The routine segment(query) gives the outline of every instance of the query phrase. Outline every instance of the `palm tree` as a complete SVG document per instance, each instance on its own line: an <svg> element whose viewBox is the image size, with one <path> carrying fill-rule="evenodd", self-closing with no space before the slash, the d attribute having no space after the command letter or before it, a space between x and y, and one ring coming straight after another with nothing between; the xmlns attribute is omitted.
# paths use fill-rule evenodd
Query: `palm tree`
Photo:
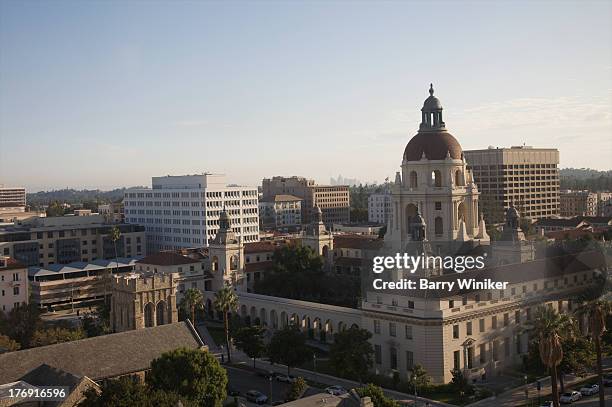
<svg viewBox="0 0 612 407"><path fill-rule="evenodd" d="M114 251L116 263L115 267L117 274L119 270L118 265L118 260L117 241L119 241L121 237L121 232L118 226L113 226L110 231L109 236L110 239L113 243L114 247ZM109 278L112 273L109 268ZM105 282L105 292L106 290L106 286L107 282ZM106 294L105 296L105 301L107 301L106 297L108 296Z"/></svg>
<svg viewBox="0 0 612 407"><path fill-rule="evenodd" d="M182 300L181 301L181 306L184 310L190 314L192 323L195 325L196 321L196 309L204 309L204 299L202 294L200 290L196 288L191 288L186 291Z"/></svg>
<svg viewBox="0 0 612 407"><path fill-rule="evenodd" d="M599 401L600 407L605 407L605 394L603 384L602 357L601 340L606 328L605 324L606 318L612 311L612 302L605 300L593 300L585 303L576 310L576 315L587 318L590 336L595 346L596 354L597 371L599 388Z"/></svg>
<svg viewBox="0 0 612 407"><path fill-rule="evenodd" d="M560 407L557 380L557 367L561 362L563 358L563 351L561 343L561 337L573 334L574 324L573 319L566 314L559 314L550 307L542 306L537 309L533 325L531 329L532 333L538 338L539 344L539 352L542 363L548 368L551 376L552 394L553 402L555 407Z"/></svg>
<svg viewBox="0 0 612 407"><path fill-rule="evenodd" d="M238 298L231 286L226 286L215 294L214 306L217 311L222 313L223 315L226 343L228 359L228 363L231 362L230 342L229 325L229 320L228 315L231 311L235 311L238 306Z"/></svg>

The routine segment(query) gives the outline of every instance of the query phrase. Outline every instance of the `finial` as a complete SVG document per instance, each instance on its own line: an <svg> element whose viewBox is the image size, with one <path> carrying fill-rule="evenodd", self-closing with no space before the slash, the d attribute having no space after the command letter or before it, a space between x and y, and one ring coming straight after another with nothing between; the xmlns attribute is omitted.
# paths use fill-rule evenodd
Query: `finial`
<svg viewBox="0 0 612 407"><path fill-rule="evenodd" d="M433 96L434 92L433 85L431 82L430 85L429 92L430 96Z"/></svg>

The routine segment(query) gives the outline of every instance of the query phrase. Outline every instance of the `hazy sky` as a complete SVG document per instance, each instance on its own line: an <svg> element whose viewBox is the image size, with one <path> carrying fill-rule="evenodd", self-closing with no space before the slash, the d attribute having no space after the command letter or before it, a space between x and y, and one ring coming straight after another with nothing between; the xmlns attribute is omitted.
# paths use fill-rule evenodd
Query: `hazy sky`
<svg viewBox="0 0 612 407"><path fill-rule="evenodd" d="M419 127L421 107L431 81L444 106L447 127L466 149L523 144L561 149L561 166L612 169L612 1L471 2L288 2L16 1L0 0L0 183L37 190L67 187L108 189L119 186L150 185L150 176L210 171L226 173L232 182L256 185L271 175L304 175L325 183L338 174L367 181L381 181L399 169L404 147Z"/></svg>

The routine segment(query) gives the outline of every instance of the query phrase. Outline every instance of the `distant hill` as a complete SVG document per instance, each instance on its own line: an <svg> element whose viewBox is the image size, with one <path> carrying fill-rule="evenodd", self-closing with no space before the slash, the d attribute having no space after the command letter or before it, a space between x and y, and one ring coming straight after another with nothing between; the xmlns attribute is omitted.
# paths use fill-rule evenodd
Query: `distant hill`
<svg viewBox="0 0 612 407"><path fill-rule="evenodd" d="M584 190L589 190L593 192L604 191L612 191L612 170L605 171L601 171L585 168L576 169L574 168L566 168L560 170L560 183L561 189Z"/></svg>
<svg viewBox="0 0 612 407"><path fill-rule="evenodd" d="M125 191L132 189L141 187L132 187L128 188L120 188L109 191L95 190L83 190L67 189L37 192L27 194L27 204L33 207L48 205L53 202L73 204L80 204L89 203L102 204L106 203L119 202L123 199Z"/></svg>

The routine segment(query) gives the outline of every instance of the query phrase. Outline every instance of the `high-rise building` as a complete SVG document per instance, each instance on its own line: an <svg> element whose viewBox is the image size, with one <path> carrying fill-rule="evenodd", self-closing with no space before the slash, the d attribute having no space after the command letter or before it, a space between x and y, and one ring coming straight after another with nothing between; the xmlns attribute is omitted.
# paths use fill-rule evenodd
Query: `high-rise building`
<svg viewBox="0 0 612 407"><path fill-rule="evenodd" d="M598 216L598 194L585 190L579 191L565 190L560 192L560 213L562 217L587 216Z"/></svg>
<svg viewBox="0 0 612 407"><path fill-rule="evenodd" d="M480 200L483 213L487 222L499 223L503 221L505 212L512 202L524 217L534 220L540 218L559 216L560 212L560 206L559 195L560 191L559 178L559 150L551 148L533 148L529 146L514 146L510 148L492 148L477 150L464 150L466 160L474 175L474 179L481 193Z"/></svg>
<svg viewBox="0 0 612 407"><path fill-rule="evenodd" d="M296 176L288 177L276 176L269 179L264 179L262 183L263 198L268 199L277 195L284 194L295 195L303 200L301 207L302 219L302 224L307 224L312 221L311 216L314 205L321 209L323 216L323 222L330 227L335 223L348 223L350 220L350 196L348 186L340 186L316 185L314 180Z"/></svg>
<svg viewBox="0 0 612 407"><path fill-rule="evenodd" d="M391 198L390 191L383 191L385 192L369 194L368 199L368 221L371 222L386 225L389 219L391 211Z"/></svg>
<svg viewBox="0 0 612 407"><path fill-rule="evenodd" d="M206 247L214 238L219 228L219 216L224 207L229 215L232 231L245 242L259 241L258 188L226 184L226 175L206 173L199 175L152 177L152 188L131 189L125 193L124 204L126 222L144 225L146 230L148 252L185 248Z"/></svg>
<svg viewBox="0 0 612 407"><path fill-rule="evenodd" d="M46 267L53 264L66 264L74 262L90 262L100 259L113 259L117 257L133 257L145 255L145 238L144 227L139 225L117 224L110 224L101 216L96 214L88 216L34 217L24 220L17 224L0 225L0 255L9 256L27 266L35 266ZM120 237L117 242L113 242L110 236L112 226L120 229Z"/></svg>
<svg viewBox="0 0 612 407"><path fill-rule="evenodd" d="M19 187L5 187L2 185L0 185L0 212L24 212L26 207L26 192L25 188Z"/></svg>

